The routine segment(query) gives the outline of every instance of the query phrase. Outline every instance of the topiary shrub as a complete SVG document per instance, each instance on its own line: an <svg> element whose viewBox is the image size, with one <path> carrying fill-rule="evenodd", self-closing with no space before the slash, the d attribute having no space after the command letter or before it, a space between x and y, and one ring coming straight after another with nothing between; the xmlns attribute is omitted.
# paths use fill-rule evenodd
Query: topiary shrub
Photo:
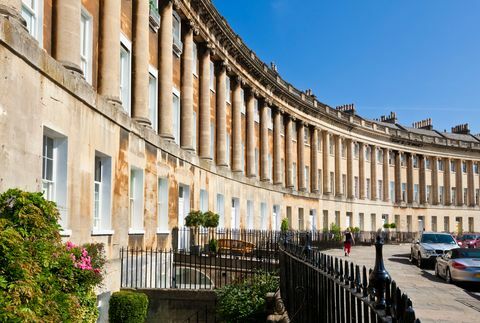
<svg viewBox="0 0 480 323"><path fill-rule="evenodd" d="M191 210L185 218L185 226L190 227L196 228L202 226L204 223L204 216L202 212L198 210Z"/></svg>
<svg viewBox="0 0 480 323"><path fill-rule="evenodd" d="M396 224L395 223L391 223L389 227L392 229L395 229L396 228Z"/></svg>
<svg viewBox="0 0 480 323"><path fill-rule="evenodd" d="M245 322L258 322L265 321L264 309L265 307L265 297L267 293L276 291L279 286L279 278L269 273L255 273L252 277L233 284L227 285L216 291L218 297L217 312L222 319L226 322L236 323Z"/></svg>
<svg viewBox="0 0 480 323"><path fill-rule="evenodd" d="M343 240L342 239L341 229L340 226L335 224L336 223L331 223L330 226L330 232L332 235L332 240L339 241Z"/></svg>
<svg viewBox="0 0 480 323"><path fill-rule="evenodd" d="M112 294L109 303L109 322L114 323L144 323L147 317L148 303L148 299L147 294L129 291L120 291Z"/></svg>
<svg viewBox="0 0 480 323"><path fill-rule="evenodd" d="M284 232L288 231L289 227L288 220L287 218L283 218L281 222L281 226L280 228L282 232Z"/></svg>
<svg viewBox="0 0 480 323"><path fill-rule="evenodd" d="M41 193L30 193L15 189L11 189L0 195L0 322L95 322L98 316L94 289L102 280L103 266L105 262L102 245L76 246L70 243L64 245L61 240L58 223L59 215L55 203L45 200Z"/></svg>
<svg viewBox="0 0 480 323"><path fill-rule="evenodd" d="M219 225L219 221L220 217L219 214L217 214L211 211L208 211L203 214L203 221L202 225L206 228L215 228Z"/></svg>

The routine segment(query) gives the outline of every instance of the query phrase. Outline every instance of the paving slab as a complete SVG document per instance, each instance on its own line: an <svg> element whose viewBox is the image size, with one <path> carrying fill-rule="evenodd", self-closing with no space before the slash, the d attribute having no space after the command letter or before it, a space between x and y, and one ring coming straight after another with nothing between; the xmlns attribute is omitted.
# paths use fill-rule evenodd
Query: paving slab
<svg viewBox="0 0 480 323"><path fill-rule="evenodd" d="M422 322L453 322L457 323L464 322L480 322L480 286L471 284L454 285L445 283L445 281L435 276L433 268L421 269L409 262L410 244L401 244L399 245L387 245L383 246L384 263L387 270L399 288L411 298L416 315ZM325 251L325 253L353 262L358 265L373 269L375 262L375 246L353 246L351 254L348 258L344 256L343 250L335 249Z"/></svg>

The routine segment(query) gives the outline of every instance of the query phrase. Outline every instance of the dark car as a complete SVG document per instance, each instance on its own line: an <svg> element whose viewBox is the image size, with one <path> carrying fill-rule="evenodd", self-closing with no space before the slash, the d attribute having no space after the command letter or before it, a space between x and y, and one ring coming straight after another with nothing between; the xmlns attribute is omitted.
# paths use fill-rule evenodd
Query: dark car
<svg viewBox="0 0 480 323"><path fill-rule="evenodd" d="M464 234L457 239L458 243L459 246L465 248L479 248L480 246L480 234Z"/></svg>

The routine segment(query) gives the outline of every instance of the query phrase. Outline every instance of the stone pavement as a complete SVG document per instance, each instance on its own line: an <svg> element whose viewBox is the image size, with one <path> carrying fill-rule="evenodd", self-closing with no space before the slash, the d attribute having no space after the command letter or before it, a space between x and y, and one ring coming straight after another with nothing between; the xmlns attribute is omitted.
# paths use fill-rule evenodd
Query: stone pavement
<svg viewBox="0 0 480 323"><path fill-rule="evenodd" d="M411 298L416 315L422 322L466 322L470 323L475 322L480 322L480 287L477 285L464 285L460 286L447 284L443 280L436 277L433 268L421 269L414 265L410 264L408 257L410 250L410 244L405 244L401 245L385 245L383 251L385 266L391 276L397 283L398 287ZM365 265L367 268L373 268L375 263L375 246L353 246L350 257L344 257L343 250L337 249L325 251L328 254L347 259L361 266Z"/></svg>

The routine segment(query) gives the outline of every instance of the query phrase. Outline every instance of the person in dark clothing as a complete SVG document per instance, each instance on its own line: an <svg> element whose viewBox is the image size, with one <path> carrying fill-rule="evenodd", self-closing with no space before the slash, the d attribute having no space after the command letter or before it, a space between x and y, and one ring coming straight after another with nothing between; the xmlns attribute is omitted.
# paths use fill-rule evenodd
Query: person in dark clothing
<svg viewBox="0 0 480 323"><path fill-rule="evenodd" d="M353 235L348 228L344 234L345 236L344 246L345 256L349 256L351 251L351 247L353 243L354 245L354 239Z"/></svg>

